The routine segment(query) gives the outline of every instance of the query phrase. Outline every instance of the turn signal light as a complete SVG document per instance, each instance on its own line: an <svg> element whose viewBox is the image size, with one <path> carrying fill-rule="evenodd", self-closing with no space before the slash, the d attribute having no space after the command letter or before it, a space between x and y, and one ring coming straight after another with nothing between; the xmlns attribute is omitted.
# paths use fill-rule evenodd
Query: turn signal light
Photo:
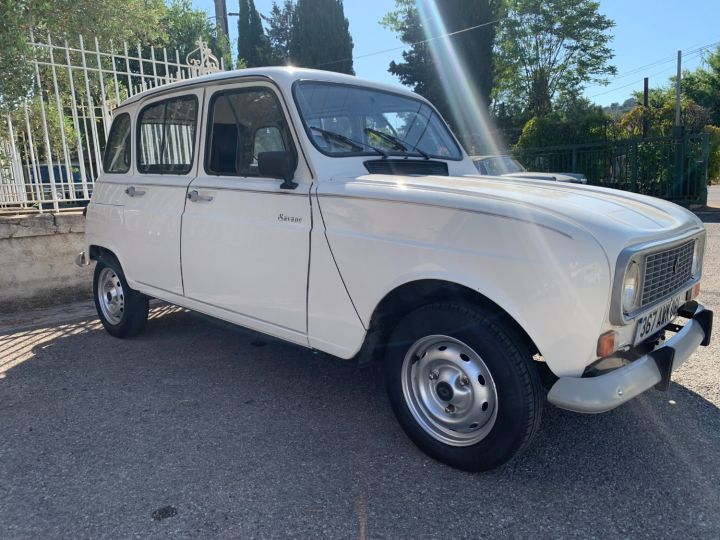
<svg viewBox="0 0 720 540"><path fill-rule="evenodd" d="M610 356L616 349L616 345L617 333L614 331L608 331L600 336L598 340L597 347L597 357L604 358Z"/></svg>
<svg viewBox="0 0 720 540"><path fill-rule="evenodd" d="M700 282L699 282L693 287L692 292L691 300L692 299L694 299L698 297L701 289Z"/></svg>

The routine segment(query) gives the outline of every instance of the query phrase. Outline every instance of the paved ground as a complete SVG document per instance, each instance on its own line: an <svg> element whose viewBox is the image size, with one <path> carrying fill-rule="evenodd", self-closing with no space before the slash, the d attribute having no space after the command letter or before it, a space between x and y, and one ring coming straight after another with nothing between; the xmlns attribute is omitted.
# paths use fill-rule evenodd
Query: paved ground
<svg viewBox="0 0 720 540"><path fill-rule="evenodd" d="M99 328L88 305L75 305L67 312L50 311L0 319L0 538L112 538L149 537L226 538L317 537L340 538L617 537L720 538L720 341L717 337L677 374L669 393L651 392L609 414L584 417L548 406L539 435L527 453L501 469L478 476L459 472L428 459L407 440L393 418L377 373L168 306L156 305L146 333L135 340L116 341ZM709 241L702 300L720 313L720 221L707 214Z"/></svg>

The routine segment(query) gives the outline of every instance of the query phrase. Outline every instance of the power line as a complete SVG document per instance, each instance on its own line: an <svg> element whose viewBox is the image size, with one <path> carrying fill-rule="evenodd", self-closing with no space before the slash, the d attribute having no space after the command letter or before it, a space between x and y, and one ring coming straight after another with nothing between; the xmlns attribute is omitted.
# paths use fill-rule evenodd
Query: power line
<svg viewBox="0 0 720 540"><path fill-rule="evenodd" d="M665 58L633 69L615 77L609 79L610 84L614 81L633 75L646 69L654 66L671 63L676 61L676 57L674 54L672 58ZM691 59L694 57L698 57L706 50L715 46L720 45L720 41L716 41L702 46L691 49L684 54L684 59ZM589 99L611 93L626 87L642 82L644 78L639 80L635 80L631 82L588 97ZM662 70L650 75L650 77L664 73L668 68Z"/></svg>
<svg viewBox="0 0 720 540"><path fill-rule="evenodd" d="M495 20L483 23L452 32L442 34L422 40L416 42L404 44L399 46L364 54L317 64L310 67L315 68L330 65L351 60L356 60L408 48L413 46L431 42L435 40L447 37L451 37L460 34L497 23L507 18L506 16Z"/></svg>
<svg viewBox="0 0 720 540"><path fill-rule="evenodd" d="M641 79L632 81L623 85L614 87L588 97L588 99L593 99L600 96L615 92L622 89L639 83L643 81L644 77ZM695 50L694 52L690 52L682 57L685 59L692 59L693 57L697 57L702 54L703 50ZM665 73L669 68L664 68L659 71L649 75L648 77L653 77ZM720 44L720 42L715 43L708 46L712 46L716 44Z"/></svg>

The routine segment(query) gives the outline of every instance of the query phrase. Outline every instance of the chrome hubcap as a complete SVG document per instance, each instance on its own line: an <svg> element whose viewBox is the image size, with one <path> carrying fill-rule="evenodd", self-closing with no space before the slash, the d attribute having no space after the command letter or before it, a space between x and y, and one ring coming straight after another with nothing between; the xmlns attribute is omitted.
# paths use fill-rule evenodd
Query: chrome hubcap
<svg viewBox="0 0 720 540"><path fill-rule="evenodd" d="M110 324L119 324L122 319L124 311L124 293L120 279L114 270L106 266L100 273L97 290L99 304L103 315Z"/></svg>
<svg viewBox="0 0 720 540"><path fill-rule="evenodd" d="M454 446L469 446L483 440L494 426L497 415L497 393L494 381L487 366L475 351L457 339L443 335L431 335L416 341L410 348L404 359L402 367L402 387L405 400L414 418L429 435L446 444Z"/></svg>

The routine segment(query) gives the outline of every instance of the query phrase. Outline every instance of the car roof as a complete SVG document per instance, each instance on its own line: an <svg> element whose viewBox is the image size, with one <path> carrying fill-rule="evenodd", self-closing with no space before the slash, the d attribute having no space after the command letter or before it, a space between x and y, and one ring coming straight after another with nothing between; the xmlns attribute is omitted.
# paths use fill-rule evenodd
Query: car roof
<svg viewBox="0 0 720 540"><path fill-rule="evenodd" d="M295 81L308 80L368 87L427 101L422 97L398 85L379 83L349 75L328 71L288 66L270 66L217 72L179 81L149 89L134 95L120 104L118 108L143 100L156 94L164 94L177 89L198 87L211 83L251 77L267 78L285 87L290 87Z"/></svg>

